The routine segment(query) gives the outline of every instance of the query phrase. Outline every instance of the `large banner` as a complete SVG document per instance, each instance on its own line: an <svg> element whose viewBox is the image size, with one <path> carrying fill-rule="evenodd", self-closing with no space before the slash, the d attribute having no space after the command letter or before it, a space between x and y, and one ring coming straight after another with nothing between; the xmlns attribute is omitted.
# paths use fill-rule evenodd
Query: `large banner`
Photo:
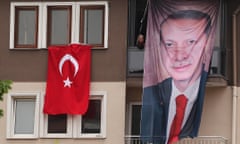
<svg viewBox="0 0 240 144"><path fill-rule="evenodd" d="M47 114L84 114L87 110L89 102L89 97L90 75L90 67L91 47L87 45L71 44L72 45L60 46L50 46L48 49L48 69L47 80L46 93L44 101L44 105L43 112Z"/></svg>
<svg viewBox="0 0 240 144"><path fill-rule="evenodd" d="M149 0L148 15L147 31L145 47L144 69L143 90L142 115L141 124L141 137L142 141L157 144L170 144L178 141L179 139L187 137L197 137L201 119L205 88L208 71L215 39L215 31L217 22L219 7L219 0Z"/></svg>

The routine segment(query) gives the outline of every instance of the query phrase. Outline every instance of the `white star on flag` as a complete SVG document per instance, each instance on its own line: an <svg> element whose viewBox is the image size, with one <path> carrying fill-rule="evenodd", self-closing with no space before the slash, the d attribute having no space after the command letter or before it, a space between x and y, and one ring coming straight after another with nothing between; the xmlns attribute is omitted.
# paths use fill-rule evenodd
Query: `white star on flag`
<svg viewBox="0 0 240 144"><path fill-rule="evenodd" d="M64 83L64 87L68 87L71 88L72 81L69 80L69 77L67 77L67 79L63 81Z"/></svg>

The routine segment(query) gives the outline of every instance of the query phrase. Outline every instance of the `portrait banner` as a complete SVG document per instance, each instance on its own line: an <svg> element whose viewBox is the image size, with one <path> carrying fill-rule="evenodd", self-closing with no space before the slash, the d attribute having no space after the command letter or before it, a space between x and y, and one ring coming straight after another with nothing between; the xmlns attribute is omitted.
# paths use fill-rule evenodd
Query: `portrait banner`
<svg viewBox="0 0 240 144"><path fill-rule="evenodd" d="M200 124L206 83L209 67L215 42L216 25L220 7L220 0L148 0L148 15L144 61L143 91L142 102L141 129L141 140L144 142L148 142L154 144L171 144L183 138L189 137L193 138L197 136Z"/></svg>
<svg viewBox="0 0 240 144"><path fill-rule="evenodd" d="M74 44L63 46L50 46L48 49L48 69L47 78L46 93L44 101L44 105L43 112L47 114L53 114L51 115L62 114L83 114L87 111L89 102L90 73L91 46L86 45Z"/></svg>

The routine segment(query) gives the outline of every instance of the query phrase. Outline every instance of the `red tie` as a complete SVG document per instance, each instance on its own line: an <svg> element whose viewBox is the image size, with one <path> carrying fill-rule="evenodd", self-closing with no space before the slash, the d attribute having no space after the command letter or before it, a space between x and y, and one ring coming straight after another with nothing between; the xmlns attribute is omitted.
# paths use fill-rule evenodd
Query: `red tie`
<svg viewBox="0 0 240 144"><path fill-rule="evenodd" d="M176 113L173 121L172 124L170 132L168 144L173 144L171 143L176 142L178 141L178 137L180 133L181 129L181 127L183 120L186 106L187 102L187 99L184 94L177 96L176 101Z"/></svg>

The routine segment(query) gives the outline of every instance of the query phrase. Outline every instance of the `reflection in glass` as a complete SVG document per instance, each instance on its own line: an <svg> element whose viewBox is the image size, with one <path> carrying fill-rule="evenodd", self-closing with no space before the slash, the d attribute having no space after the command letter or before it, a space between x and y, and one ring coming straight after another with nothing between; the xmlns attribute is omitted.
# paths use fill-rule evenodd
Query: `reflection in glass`
<svg viewBox="0 0 240 144"><path fill-rule="evenodd" d="M15 124L14 133L17 134L33 134L34 132L34 126L35 108L35 99L16 99L15 102Z"/></svg>
<svg viewBox="0 0 240 144"><path fill-rule="evenodd" d="M49 12L48 23L48 45L62 45L67 44L70 42L71 20L71 7L48 7Z"/></svg>
<svg viewBox="0 0 240 144"><path fill-rule="evenodd" d="M15 29L15 47L21 47L36 48L37 46L37 37L38 21L37 14L38 10L37 7L16 7L16 11L15 24L16 22Z"/></svg>
<svg viewBox="0 0 240 144"><path fill-rule="evenodd" d="M82 121L82 133L100 133L101 125L101 100L90 100L90 102L87 113L84 116L83 114Z"/></svg>
<svg viewBox="0 0 240 144"><path fill-rule="evenodd" d="M67 115L65 114L62 114L58 115L48 115L48 133L67 133Z"/></svg>

